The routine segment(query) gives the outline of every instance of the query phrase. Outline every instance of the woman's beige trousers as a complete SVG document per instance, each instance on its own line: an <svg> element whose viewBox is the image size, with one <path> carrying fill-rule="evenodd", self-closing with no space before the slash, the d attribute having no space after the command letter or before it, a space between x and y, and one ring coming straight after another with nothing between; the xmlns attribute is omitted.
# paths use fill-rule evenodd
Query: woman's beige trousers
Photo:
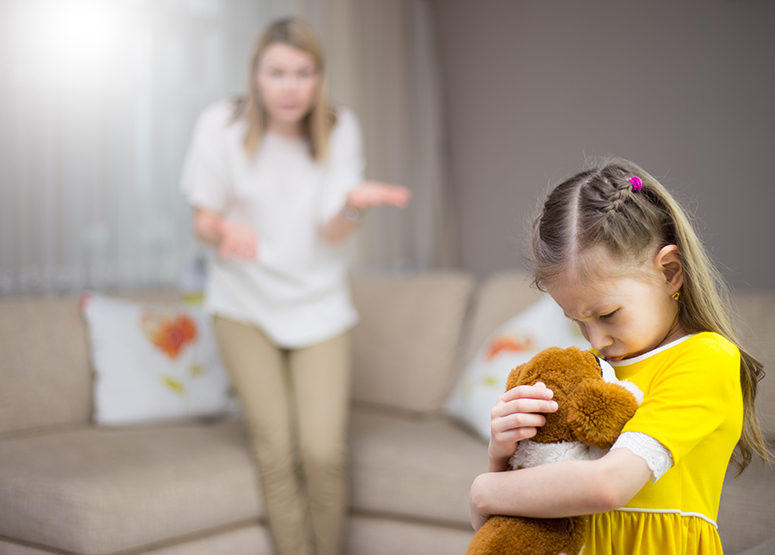
<svg viewBox="0 0 775 555"><path fill-rule="evenodd" d="M238 393L250 435L271 531L278 550L283 555L337 555L341 553L347 510L347 425L350 399L351 375L349 332L307 348L289 350L277 348L257 327L215 316L215 328L221 353Z"/></svg>

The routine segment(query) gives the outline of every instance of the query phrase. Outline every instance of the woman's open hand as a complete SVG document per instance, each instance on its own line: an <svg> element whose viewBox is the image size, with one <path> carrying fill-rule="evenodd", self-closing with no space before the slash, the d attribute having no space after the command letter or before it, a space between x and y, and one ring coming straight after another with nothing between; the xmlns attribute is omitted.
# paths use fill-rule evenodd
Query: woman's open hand
<svg viewBox="0 0 775 555"><path fill-rule="evenodd" d="M507 469L509 459L515 451L519 441L533 437L536 433L538 428L544 425L546 420L542 413L549 413L557 410L557 403L552 400L553 394L543 383L539 382L532 386L524 385L513 388L500 395L495 406L491 411L491 435L489 447L490 471L498 471Z"/></svg>
<svg viewBox="0 0 775 555"><path fill-rule="evenodd" d="M226 220L222 220L220 229L221 237L219 248L219 255L224 261L230 258L246 260L256 260L258 255L258 243L256 235L252 229L246 225Z"/></svg>
<svg viewBox="0 0 775 555"><path fill-rule="evenodd" d="M197 236L205 242L218 247L221 259L225 260L231 258L247 260L255 260L258 255L258 242L256 234L249 226L226 220L214 212L198 208L194 212L194 226Z"/></svg>
<svg viewBox="0 0 775 555"><path fill-rule="evenodd" d="M392 205L402 208L407 205L411 197L411 191L406 187L399 185L392 185L376 181L365 181L358 187L349 192L346 202L346 208L364 209L371 206L388 205Z"/></svg>

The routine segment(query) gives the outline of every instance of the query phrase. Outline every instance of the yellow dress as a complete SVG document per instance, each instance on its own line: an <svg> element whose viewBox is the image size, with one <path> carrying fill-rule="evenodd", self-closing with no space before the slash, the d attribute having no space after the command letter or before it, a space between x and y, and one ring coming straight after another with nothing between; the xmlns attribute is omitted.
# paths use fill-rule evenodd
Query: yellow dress
<svg viewBox="0 0 775 555"><path fill-rule="evenodd" d="M703 332L677 341L639 357L612 364L619 379L626 379L636 384L644 393L644 400L624 430L644 433L658 440L672 453L673 465L656 483L649 482L621 509L591 516L588 536L582 555L624 555L721 554L722 549L716 523L723 481L729 460L742 431L743 405L740 378L740 353L733 344L718 334Z"/></svg>

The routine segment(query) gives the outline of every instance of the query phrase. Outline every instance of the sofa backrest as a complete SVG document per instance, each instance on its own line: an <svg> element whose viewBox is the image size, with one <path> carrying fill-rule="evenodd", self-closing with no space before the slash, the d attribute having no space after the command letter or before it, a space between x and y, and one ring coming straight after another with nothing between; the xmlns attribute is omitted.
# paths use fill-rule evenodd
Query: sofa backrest
<svg viewBox="0 0 775 555"><path fill-rule="evenodd" d="M361 318L353 331L354 369L353 397L356 402L365 403L420 413L440 411L455 381L454 363L462 328L473 287L473 280L468 274L448 271L426 273L408 277L380 276L353 276L352 281L353 300Z"/></svg>
<svg viewBox="0 0 775 555"><path fill-rule="evenodd" d="M492 331L535 301L540 294L529 287L526 274L518 272L500 272L489 277L480 284L472 301L473 279L467 274L455 272L435 272L405 278L357 276L352 279L353 298L362 318L353 333L355 375L353 396L356 401L418 412L439 411L459 375ZM56 298L0 298L0 434L42 427L89 422L92 408L92 374L89 361L85 326L79 314L77 296ZM766 437L775 443L775 291L739 291L733 296L740 317L743 345L765 364L766 377L759 385L757 410Z"/></svg>
<svg viewBox="0 0 775 555"><path fill-rule="evenodd" d="M736 292L733 296L740 321L739 325L742 345L747 350L764 364L766 376L759 384L756 407L764 435L769 441L775 443L775 290L750 290Z"/></svg>
<svg viewBox="0 0 775 555"><path fill-rule="evenodd" d="M88 421L91 414L91 375L88 356L85 328L78 311L78 297L0 299L0 433L20 431L39 427Z"/></svg>

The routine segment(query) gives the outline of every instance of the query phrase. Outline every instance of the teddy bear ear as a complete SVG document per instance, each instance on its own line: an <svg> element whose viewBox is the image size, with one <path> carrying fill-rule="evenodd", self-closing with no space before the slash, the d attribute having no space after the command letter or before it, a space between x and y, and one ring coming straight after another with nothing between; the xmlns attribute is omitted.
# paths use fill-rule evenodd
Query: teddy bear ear
<svg viewBox="0 0 775 555"><path fill-rule="evenodd" d="M568 422L580 442L603 449L610 448L626 423L636 412L638 404L634 396L624 388L616 384L603 382L602 380L585 380L578 384L568 399Z"/></svg>

